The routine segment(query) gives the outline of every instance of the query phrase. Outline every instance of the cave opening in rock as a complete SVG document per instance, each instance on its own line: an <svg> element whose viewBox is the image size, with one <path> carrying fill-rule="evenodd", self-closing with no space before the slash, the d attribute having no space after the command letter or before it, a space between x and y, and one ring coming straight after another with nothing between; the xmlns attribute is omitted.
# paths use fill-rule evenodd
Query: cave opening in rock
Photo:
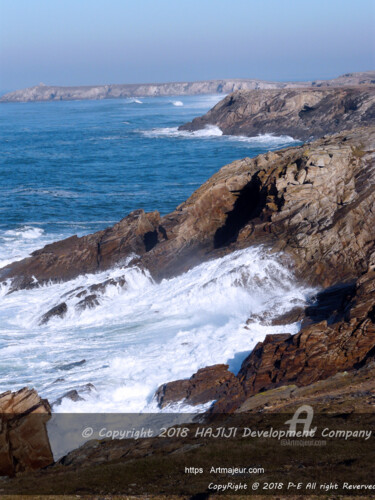
<svg viewBox="0 0 375 500"><path fill-rule="evenodd" d="M266 194L261 188L261 181L257 176L253 176L253 178L244 186L242 190L238 191L238 197L234 204L233 209L227 213L227 218L223 226L218 229L217 230L214 236L214 247L219 248L227 245L235 241L241 229L251 220L259 216L265 204L266 198Z"/></svg>

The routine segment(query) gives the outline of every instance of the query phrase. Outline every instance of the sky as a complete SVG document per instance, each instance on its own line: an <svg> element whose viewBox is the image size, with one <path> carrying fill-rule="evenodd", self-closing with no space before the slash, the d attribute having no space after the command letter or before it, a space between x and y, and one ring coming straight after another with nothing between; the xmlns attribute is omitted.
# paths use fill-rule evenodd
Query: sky
<svg viewBox="0 0 375 500"><path fill-rule="evenodd" d="M48 85L77 85L182 81L229 78L256 78L270 80L305 80L335 77L343 73L375 69L375 0L131 0L0 0L0 90L12 90L44 83Z"/></svg>

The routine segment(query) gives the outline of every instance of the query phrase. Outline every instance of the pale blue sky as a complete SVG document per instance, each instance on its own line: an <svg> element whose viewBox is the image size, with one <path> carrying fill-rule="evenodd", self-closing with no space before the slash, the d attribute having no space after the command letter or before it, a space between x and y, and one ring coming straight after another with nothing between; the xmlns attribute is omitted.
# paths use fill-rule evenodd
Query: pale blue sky
<svg viewBox="0 0 375 500"><path fill-rule="evenodd" d="M131 0L0 0L0 89L7 90L34 85L39 83L67 85L173 81L242 77L278 80L328 78L347 72L375 69L375 0Z"/></svg>

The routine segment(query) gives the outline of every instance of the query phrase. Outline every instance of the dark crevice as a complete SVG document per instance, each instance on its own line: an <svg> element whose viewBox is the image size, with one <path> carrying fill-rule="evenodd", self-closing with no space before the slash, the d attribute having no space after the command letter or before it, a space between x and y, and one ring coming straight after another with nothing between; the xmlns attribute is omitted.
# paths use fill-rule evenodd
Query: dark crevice
<svg viewBox="0 0 375 500"><path fill-rule="evenodd" d="M375 347L373 347L366 355L362 360L354 365L353 366L354 369L359 369L363 367L370 361L375 358Z"/></svg>
<svg viewBox="0 0 375 500"><path fill-rule="evenodd" d="M250 182L247 183L242 190L235 192L238 196L231 211L227 213L227 218L224 225L217 230L214 236L214 246L216 249L227 245L235 241L241 229L250 221L260 215L265 205L266 199L266 192L260 188L262 185L260 179L254 175Z"/></svg>
<svg viewBox="0 0 375 500"><path fill-rule="evenodd" d="M167 232L166 232L165 228L161 225L159 225L158 229L161 235L163 236L164 240L168 240Z"/></svg>
<svg viewBox="0 0 375 500"><path fill-rule="evenodd" d="M368 316L372 323L375 323L375 307L374 305L370 311L369 310Z"/></svg>
<svg viewBox="0 0 375 500"><path fill-rule="evenodd" d="M101 259L101 245L100 240L97 244L97 267L101 266L100 265Z"/></svg>
<svg viewBox="0 0 375 500"><path fill-rule="evenodd" d="M145 251L148 252L153 249L158 242L158 234L157 230L153 230L155 231L150 231L144 234L144 238Z"/></svg>
<svg viewBox="0 0 375 500"><path fill-rule="evenodd" d="M317 323L326 320L329 325L343 320L348 321L349 317L349 312L352 305L352 300L355 295L356 289L355 281L330 287L317 294L315 302L305 310L306 317L313 323Z"/></svg>

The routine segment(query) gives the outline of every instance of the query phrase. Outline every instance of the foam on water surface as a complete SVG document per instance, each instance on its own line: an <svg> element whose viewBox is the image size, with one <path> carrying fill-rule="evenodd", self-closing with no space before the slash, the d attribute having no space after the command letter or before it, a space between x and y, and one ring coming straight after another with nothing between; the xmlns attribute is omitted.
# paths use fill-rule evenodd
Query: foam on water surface
<svg viewBox="0 0 375 500"><path fill-rule="evenodd" d="M81 276L72 281L9 294L7 285L0 285L0 391L19 389L25 385L35 388L52 402L69 390L76 389L86 401L75 402L65 399L54 411L64 411L157 411L152 395L160 384L175 379L189 377L198 369L214 363L228 362L233 371L237 371L247 353L268 333L284 331L295 332L299 325L274 328L257 320L246 327L246 321L251 314L276 315L303 301L308 291L296 285L293 276L276 255L270 256L261 248L253 248L205 263L178 277L156 284L147 273L136 268L116 269L97 275ZM245 156L251 157L269 150L296 144L292 138L267 135L252 138L227 136L215 125L196 132L178 131L179 125L205 113L225 95L206 96L144 97L140 99L7 104L0 118L0 173L2 218L0 226L0 267L28 256L34 251L52 242L74 235L82 236L114 224L134 209L159 210L162 215L170 212L222 166ZM75 308L79 300L71 291L79 286L83 289L111 278L116 280L99 295L97 307L80 311ZM46 325L39 325L42 315L65 300L69 310L63 319L55 317ZM95 384L96 390L88 391L87 383ZM178 402L178 411L186 406Z"/></svg>
<svg viewBox="0 0 375 500"><path fill-rule="evenodd" d="M153 396L159 385L172 380L189 377L200 368L217 363L229 363L231 369L236 372L245 356L267 333L298 332L298 324L273 327L257 320L246 327L248 316L267 314L271 317L281 314L297 304L302 304L310 291L297 285L290 270L282 264L278 255L269 255L262 247L246 249L202 264L175 278L155 283L148 273L135 268L117 269L98 275L82 276L72 281L14 293L2 297L1 320L4 327L1 337L2 351L2 368L7 374L1 385L0 390L30 384L52 402L70 389L81 391L85 401L74 402L67 399L53 409L59 412L135 412L156 411ZM61 296L79 286L85 286L121 276L125 277L126 287L111 286L101 295L99 307L78 312L74 306L74 300L67 300L68 312L65 318L55 318L46 325L39 325L41 315L62 300ZM96 390L84 392L87 383L94 384Z"/></svg>

